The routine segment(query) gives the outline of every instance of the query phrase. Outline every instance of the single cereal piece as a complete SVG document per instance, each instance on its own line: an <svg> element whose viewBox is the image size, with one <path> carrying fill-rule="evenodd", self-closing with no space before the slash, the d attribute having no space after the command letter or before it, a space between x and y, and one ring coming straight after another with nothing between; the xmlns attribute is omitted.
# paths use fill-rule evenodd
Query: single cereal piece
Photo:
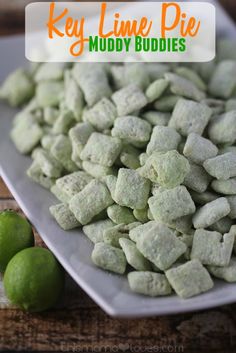
<svg viewBox="0 0 236 353"><path fill-rule="evenodd" d="M129 285L132 291L141 294L147 295L152 297L168 295L171 294L171 288L169 283L165 275L153 272L147 271L133 271L128 274L128 279Z"/></svg>
<svg viewBox="0 0 236 353"><path fill-rule="evenodd" d="M232 152L229 152L206 160L203 164L204 167L209 174L218 179L226 180L232 177L236 177L236 154Z"/></svg>
<svg viewBox="0 0 236 353"><path fill-rule="evenodd" d="M226 197L228 202L230 206L230 213L227 215L232 219L236 219L236 195L232 195L234 196L230 196Z"/></svg>
<svg viewBox="0 0 236 353"><path fill-rule="evenodd" d="M85 186L83 190L74 196L72 198L69 203L70 210L73 212L77 220L83 225L87 224L91 221L93 217L97 215L113 203L110 193L106 186L101 182L97 180L93 180Z"/></svg>
<svg viewBox="0 0 236 353"><path fill-rule="evenodd" d="M65 73L65 80L64 78L65 86L65 90L64 88L65 96L65 104L69 111L71 111L76 121L81 121L82 113L84 105L84 101L83 94L81 90L74 79L71 75L71 73L68 69Z"/></svg>
<svg viewBox="0 0 236 353"><path fill-rule="evenodd" d="M149 84L150 84L150 80L148 72L146 63L138 62L134 63L125 63L124 65L123 82L122 87L127 85L128 84L135 84L141 88L142 89L146 89Z"/></svg>
<svg viewBox="0 0 236 353"><path fill-rule="evenodd" d="M151 132L151 125L146 121L140 118L133 116L124 116L116 119L114 123L114 126L112 130L112 136L129 141L129 142L134 143L138 142L142 143L146 143L149 141Z"/></svg>
<svg viewBox="0 0 236 353"><path fill-rule="evenodd" d="M228 98L231 96L236 85L235 77L236 73L236 62L233 60L224 60L217 64L217 65L214 72L209 84L209 91L212 96L223 98Z"/></svg>
<svg viewBox="0 0 236 353"><path fill-rule="evenodd" d="M192 163L190 163L190 170L188 174L186 176L183 183L186 187L199 193L202 193L206 191L209 184L212 179L211 176L208 175L203 167L199 165Z"/></svg>
<svg viewBox="0 0 236 353"><path fill-rule="evenodd" d="M34 84L32 78L31 78L29 73L22 69L17 69L8 76L5 80L0 88L0 98L5 99L6 99L11 106L16 107L21 105L25 103L30 100L34 93Z"/></svg>
<svg viewBox="0 0 236 353"><path fill-rule="evenodd" d="M41 169L44 174L49 177L56 178L60 177L62 173L63 169L63 167L60 162L57 161L49 152L42 149L38 149L35 154L34 157L35 161L37 162Z"/></svg>
<svg viewBox="0 0 236 353"><path fill-rule="evenodd" d="M228 265L224 267L215 266L211 266L213 265L207 267L209 272L215 277L218 278L222 279L228 282L236 282L236 258L234 257L232 257Z"/></svg>
<svg viewBox="0 0 236 353"><path fill-rule="evenodd" d="M53 126L53 125L58 118L59 114L59 110L57 108L51 107L45 107L43 110L43 117L45 122L49 125Z"/></svg>
<svg viewBox="0 0 236 353"><path fill-rule="evenodd" d="M72 71L72 75L84 94L85 100L89 106L93 106L95 104L104 97L110 97L111 93L112 93L109 85L107 75L103 65L94 63L91 66L90 63L76 63L73 67Z"/></svg>
<svg viewBox="0 0 236 353"><path fill-rule="evenodd" d="M107 209L107 214L110 219L116 224L128 224L136 221L136 220L131 209L118 205L115 204L110 206Z"/></svg>
<svg viewBox="0 0 236 353"><path fill-rule="evenodd" d="M119 238L119 243L121 247L124 252L126 259L129 265L131 265L135 270L142 271L146 271L151 270L151 265L149 261L143 256L137 248L134 242L126 238Z"/></svg>
<svg viewBox="0 0 236 353"><path fill-rule="evenodd" d="M40 143L41 143L43 149L46 150L50 151L51 148L56 139L56 136L51 135L47 134L49 135L44 135L41 139Z"/></svg>
<svg viewBox="0 0 236 353"><path fill-rule="evenodd" d="M104 219L106 220L101 220L84 226L82 229L86 236L94 243L103 242L103 235L105 230L110 228L114 226L114 223L109 219Z"/></svg>
<svg viewBox="0 0 236 353"><path fill-rule="evenodd" d="M122 146L121 145L121 141L117 138L101 134L101 133L94 132L92 133L83 149L80 154L80 158L85 161L89 161L95 163L100 164L104 166L111 167L114 163L121 151Z"/></svg>
<svg viewBox="0 0 236 353"><path fill-rule="evenodd" d="M142 209L146 206L150 190L150 184L149 180L145 179L139 175L137 171L129 169L120 168L118 174L115 191L114 197L116 201L119 205L129 207L133 209Z"/></svg>
<svg viewBox="0 0 236 353"><path fill-rule="evenodd" d="M59 81L42 81L37 85L36 90L36 97L38 104L41 108L58 106L60 102L61 97L63 90L63 83Z"/></svg>
<svg viewBox="0 0 236 353"><path fill-rule="evenodd" d="M148 203L152 214L155 220L165 222L163 223L168 223L181 217L195 213L196 208L186 187L181 185L169 190L167 189L159 188L154 196L148 199Z"/></svg>
<svg viewBox="0 0 236 353"><path fill-rule="evenodd" d="M210 158L212 158L216 156L218 152L218 148L209 140L195 133L192 133L188 135L185 145L184 144L183 154L189 159L193 162L197 164L201 164L206 160Z"/></svg>
<svg viewBox="0 0 236 353"><path fill-rule="evenodd" d="M164 75L165 79L169 81L170 83L170 91L174 94L181 96L198 101L200 101L205 98L205 93L201 90L199 90L195 84L189 80L187 79L172 73L169 73L169 72Z"/></svg>
<svg viewBox="0 0 236 353"><path fill-rule="evenodd" d="M78 170L78 168L76 164L71 160L72 148L70 140L67 136L63 135L58 135L53 144L50 150L50 151L54 158L58 160L64 167L68 172L73 172Z"/></svg>
<svg viewBox="0 0 236 353"><path fill-rule="evenodd" d="M169 122L169 126L177 130L181 135L186 136L193 132L202 135L202 134L210 119L212 111L209 107L204 104L184 99L180 99L175 106L171 118Z"/></svg>
<svg viewBox="0 0 236 353"><path fill-rule="evenodd" d="M91 108L86 111L86 118L96 130L101 131L108 129L112 127L117 116L117 113L115 105L111 102L108 98L104 97Z"/></svg>
<svg viewBox="0 0 236 353"><path fill-rule="evenodd" d="M189 261L184 264L177 267L172 268L166 271L166 276L170 284L178 295L183 298L189 298L196 295L207 291L211 289L214 284L209 274L200 262L199 260L196 259Z"/></svg>
<svg viewBox="0 0 236 353"><path fill-rule="evenodd" d="M47 62L45 63L41 63L36 72L34 78L35 82L38 82L48 80L62 80L63 78L63 74L65 66L65 63L53 63Z"/></svg>
<svg viewBox="0 0 236 353"><path fill-rule="evenodd" d="M199 75L193 70L187 67L181 66L180 66L176 68L175 71L177 75L182 77L190 81L201 91L206 91L207 88L205 83Z"/></svg>
<svg viewBox="0 0 236 353"><path fill-rule="evenodd" d="M169 127L161 126L157 126L153 129L150 141L147 146L147 154L150 155L154 152L166 152L172 150L177 150L179 144L181 140L181 136L173 129Z"/></svg>
<svg viewBox="0 0 236 353"><path fill-rule="evenodd" d="M67 134L70 128L74 125L75 121L73 113L71 111L63 109L60 113L57 119L54 124L52 129L52 133L56 135L61 134Z"/></svg>
<svg viewBox="0 0 236 353"><path fill-rule="evenodd" d="M172 188L179 185L184 181L186 176L190 173L190 166L188 160L177 152L176 150L172 150L165 153L153 153L149 159L143 167L139 169L140 175L149 178L149 172L150 174L150 180L156 183L160 186L167 188ZM144 169L144 174L141 173Z"/></svg>
<svg viewBox="0 0 236 353"><path fill-rule="evenodd" d="M154 103L154 107L157 111L166 112L172 112L176 104L181 97L176 95L167 95L160 98L155 102Z"/></svg>
<svg viewBox="0 0 236 353"><path fill-rule="evenodd" d="M148 231L140 235L137 240L137 247L140 252L149 260L153 263L161 270L165 270L169 268L187 249L186 245L176 237L172 231L165 225L160 223L158 223Z"/></svg>
<svg viewBox="0 0 236 353"><path fill-rule="evenodd" d="M197 210L193 217L193 224L195 228L206 228L210 226L222 218L228 215L230 211L230 206L226 198L222 197L220 197L215 200L208 203L203 206Z"/></svg>
<svg viewBox="0 0 236 353"><path fill-rule="evenodd" d="M229 263L233 248L235 233L230 231L230 232L223 235L221 233L214 231L208 231L204 229L197 229L194 234L192 249L191 254L191 259L198 259L201 263L206 265L221 266L227 266Z"/></svg>
<svg viewBox="0 0 236 353"><path fill-rule="evenodd" d="M12 140L14 143L18 151L23 154L27 154L29 153L37 146L41 139L43 135L43 131L41 127L36 123L30 123L32 122L26 120L22 120L22 121L15 125L11 131L10 135Z"/></svg>
<svg viewBox="0 0 236 353"><path fill-rule="evenodd" d="M171 114L169 113L154 111L147 111L142 114L142 117L150 123L151 125L156 126L167 126L170 119Z"/></svg>
<svg viewBox="0 0 236 353"><path fill-rule="evenodd" d="M49 208L50 212L55 219L56 221L62 229L66 230L70 230L80 226L80 224L73 214L70 210L68 206L65 204L61 203L61 204L54 205Z"/></svg>
<svg viewBox="0 0 236 353"><path fill-rule="evenodd" d="M163 79L158 79L154 81L147 87L147 88L145 93L149 103L154 101L158 99L163 94L167 87L168 87L169 83L167 80Z"/></svg>
<svg viewBox="0 0 236 353"><path fill-rule="evenodd" d="M231 178L227 180L213 180L211 184L211 188L215 191L225 195L236 195L236 178Z"/></svg>
<svg viewBox="0 0 236 353"><path fill-rule="evenodd" d="M85 172L83 171L79 171L69 174L68 174L56 180L56 185L58 188L60 190L64 193L70 198L71 198L82 190L93 178Z"/></svg>
<svg viewBox="0 0 236 353"><path fill-rule="evenodd" d="M130 229L129 235L130 239L136 243L139 237L143 234L148 234L146 233L158 223L155 221L147 221L149 222L140 225L136 227L131 230Z"/></svg>
<svg viewBox="0 0 236 353"><path fill-rule="evenodd" d="M91 257L94 264L99 267L105 270L106 270L120 274L124 273L126 269L126 264L127 264L125 256L122 250L111 246L111 245L103 243L104 242L100 242L96 243Z"/></svg>
<svg viewBox="0 0 236 353"><path fill-rule="evenodd" d="M118 116L124 116L132 113L144 107L148 102L146 97L142 91L138 86L134 84L131 84L113 93L112 98L117 108Z"/></svg>
<svg viewBox="0 0 236 353"><path fill-rule="evenodd" d="M30 178L37 183L47 189L50 189L55 182L55 179L44 175L40 167L36 161L33 161L33 162L29 168L27 169L26 173L28 176Z"/></svg>
<svg viewBox="0 0 236 353"><path fill-rule="evenodd" d="M236 110L233 110L220 115L211 120L211 121L208 127L208 131L209 137L214 143L219 144L227 144L231 145L235 143L236 141Z"/></svg>

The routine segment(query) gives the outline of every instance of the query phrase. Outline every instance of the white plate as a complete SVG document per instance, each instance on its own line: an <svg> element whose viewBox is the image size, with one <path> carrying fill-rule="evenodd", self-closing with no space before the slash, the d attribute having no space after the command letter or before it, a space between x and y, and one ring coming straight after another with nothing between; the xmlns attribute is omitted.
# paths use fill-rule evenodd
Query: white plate
<svg viewBox="0 0 236 353"><path fill-rule="evenodd" d="M204 309L236 301L236 284L229 284L218 281L212 290L204 294L187 300L183 300L174 295L161 298L152 298L136 295L130 291L125 277L107 273L93 266L90 257L92 245L82 232L78 230L67 232L61 230L50 216L48 210L51 204L56 203L56 199L46 190L34 183L24 174L31 162L29 157L21 156L14 147L9 138L11 124L15 111L1 103L0 108L0 173L18 203L44 240L47 245L67 271L73 278L102 309L110 315L118 317L137 317L177 313ZM0 39L0 81L14 68L25 63L24 54L24 36ZM235 30L231 22L227 22L224 14L220 13L220 31L235 36Z"/></svg>

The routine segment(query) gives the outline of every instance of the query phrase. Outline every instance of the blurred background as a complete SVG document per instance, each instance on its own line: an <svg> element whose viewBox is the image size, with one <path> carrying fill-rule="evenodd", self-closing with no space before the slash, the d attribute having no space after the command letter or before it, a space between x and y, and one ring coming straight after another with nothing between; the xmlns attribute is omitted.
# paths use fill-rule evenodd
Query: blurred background
<svg viewBox="0 0 236 353"><path fill-rule="evenodd" d="M20 33L24 32L24 7L29 3L34 1L30 0L0 0L0 35L8 35L13 34ZM218 0L221 4L236 22L236 0ZM40 0L37 1L40 2ZM55 1L61 1L57 0ZM46 1L48 0L43 0Z"/></svg>

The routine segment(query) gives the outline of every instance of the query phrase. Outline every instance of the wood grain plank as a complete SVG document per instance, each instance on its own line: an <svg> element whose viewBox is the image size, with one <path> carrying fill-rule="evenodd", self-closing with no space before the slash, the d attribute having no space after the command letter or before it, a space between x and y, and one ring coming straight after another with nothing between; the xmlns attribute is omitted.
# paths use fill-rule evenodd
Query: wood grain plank
<svg viewBox="0 0 236 353"><path fill-rule="evenodd" d="M12 196L10 192L3 181L0 175L0 199L3 198L12 198Z"/></svg>

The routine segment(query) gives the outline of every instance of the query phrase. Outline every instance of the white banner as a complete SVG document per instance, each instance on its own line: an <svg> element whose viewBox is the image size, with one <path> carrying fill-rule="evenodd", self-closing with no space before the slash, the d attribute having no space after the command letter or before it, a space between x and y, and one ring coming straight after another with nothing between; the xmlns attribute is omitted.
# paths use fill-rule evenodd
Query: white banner
<svg viewBox="0 0 236 353"><path fill-rule="evenodd" d="M205 2L94 2L46 2L30 3L25 10L26 25L25 40L25 55L28 60L38 62L44 61L51 62L131 62L135 61L158 62L204 62L212 60L215 55L215 9L212 4Z"/></svg>

